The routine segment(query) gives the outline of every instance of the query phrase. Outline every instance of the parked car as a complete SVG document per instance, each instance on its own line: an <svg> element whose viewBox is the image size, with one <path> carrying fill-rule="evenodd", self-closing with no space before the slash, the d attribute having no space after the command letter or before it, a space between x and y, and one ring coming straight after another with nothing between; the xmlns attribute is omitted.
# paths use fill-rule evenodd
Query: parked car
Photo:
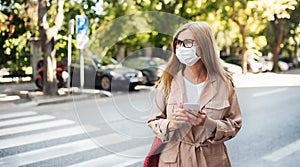
<svg viewBox="0 0 300 167"><path fill-rule="evenodd" d="M289 68L289 69L296 68L297 67L299 62L298 61L296 58L292 58L287 56L280 55L279 58L279 60L288 64Z"/></svg>
<svg viewBox="0 0 300 167"><path fill-rule="evenodd" d="M239 66L235 64L229 63L220 58L220 62L223 68L231 74L233 75L234 74L242 74L242 68Z"/></svg>
<svg viewBox="0 0 300 167"><path fill-rule="evenodd" d="M273 61L267 56L262 56L261 58L262 62L266 65L264 66L266 71L272 71L273 67ZM285 71L289 70L289 65L286 63L280 60L278 62L279 70L281 71Z"/></svg>
<svg viewBox="0 0 300 167"><path fill-rule="evenodd" d="M249 56L247 60L247 70L250 72L257 73L262 71L262 62L256 58L254 57ZM231 56L229 57L223 58L226 62L231 63L237 65L241 67L242 65L242 57L240 56Z"/></svg>
<svg viewBox="0 0 300 167"><path fill-rule="evenodd" d="M122 63L124 66L135 69L141 71L145 79L145 82L142 84L148 85L152 85L157 81L159 80L165 68L167 63L164 59L156 57L127 57Z"/></svg>
<svg viewBox="0 0 300 167"><path fill-rule="evenodd" d="M143 76L141 72L134 69L124 67L118 64L116 60L106 57L101 58L97 56L84 57L84 88L100 89L107 90L107 91L125 89L134 90L134 87L143 82ZM76 62L72 65L71 80L72 86L80 86L80 62Z"/></svg>
<svg viewBox="0 0 300 167"><path fill-rule="evenodd" d="M272 71L273 65L273 61L269 60L267 56L263 56L260 58L260 62L261 61L263 65L262 66L262 70L263 72L267 72Z"/></svg>

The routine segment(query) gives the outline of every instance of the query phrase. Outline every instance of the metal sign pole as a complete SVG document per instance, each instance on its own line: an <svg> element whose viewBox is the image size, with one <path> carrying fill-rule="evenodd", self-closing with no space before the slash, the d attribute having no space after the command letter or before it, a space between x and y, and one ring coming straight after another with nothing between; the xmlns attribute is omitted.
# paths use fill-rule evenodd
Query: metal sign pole
<svg viewBox="0 0 300 167"><path fill-rule="evenodd" d="M68 64L68 72L69 76L67 80L67 84L68 94L70 94L70 84L71 80L70 82L71 78L71 62L72 46L72 36L74 33L74 19L72 19L69 21L68 28L68 61L67 66Z"/></svg>
<svg viewBox="0 0 300 167"><path fill-rule="evenodd" d="M83 49L80 49L80 92L82 93L83 88L84 84L84 60Z"/></svg>

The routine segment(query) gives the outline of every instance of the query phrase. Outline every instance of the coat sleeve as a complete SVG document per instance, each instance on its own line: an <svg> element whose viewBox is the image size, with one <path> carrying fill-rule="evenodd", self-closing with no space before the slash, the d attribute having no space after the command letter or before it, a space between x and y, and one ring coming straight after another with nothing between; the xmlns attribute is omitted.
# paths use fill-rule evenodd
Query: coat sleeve
<svg viewBox="0 0 300 167"><path fill-rule="evenodd" d="M150 117L147 122L147 125L151 128L155 135L159 138L164 142L168 141L168 131L167 127L169 123L170 120L167 119L166 106L166 99L162 89L162 85L160 84L159 83L158 87L153 90L154 94L153 104L151 113Z"/></svg>
<svg viewBox="0 0 300 167"><path fill-rule="evenodd" d="M208 131L212 134L208 141L209 142L213 144L216 143L223 142L232 138L237 134L240 129L242 125L242 118L240 108L237 97L236 93L234 91L231 98L229 107L225 112L222 117L221 120L214 120L209 118L205 120L204 126L207 130Z"/></svg>

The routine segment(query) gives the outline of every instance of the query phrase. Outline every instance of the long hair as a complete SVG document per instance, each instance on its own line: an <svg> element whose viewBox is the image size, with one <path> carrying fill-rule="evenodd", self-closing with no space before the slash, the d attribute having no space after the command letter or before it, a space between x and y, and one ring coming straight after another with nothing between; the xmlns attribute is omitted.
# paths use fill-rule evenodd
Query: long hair
<svg viewBox="0 0 300 167"><path fill-rule="evenodd" d="M220 63L218 50L216 44L214 36L210 27L208 23L204 22L191 22L185 24L181 26L173 36L172 47L172 55L167 64L166 68L161 77L160 82L162 82L164 93L168 97L170 90L172 80L174 75L176 75L179 71L185 67L185 65L179 62L178 58L176 56L176 47L175 40L179 35L179 34L187 29L191 31L196 41L199 46L197 46L198 52L200 50L201 60L209 75L218 75L225 82L227 86L228 96L230 97L233 89L232 78L230 74L226 72Z"/></svg>

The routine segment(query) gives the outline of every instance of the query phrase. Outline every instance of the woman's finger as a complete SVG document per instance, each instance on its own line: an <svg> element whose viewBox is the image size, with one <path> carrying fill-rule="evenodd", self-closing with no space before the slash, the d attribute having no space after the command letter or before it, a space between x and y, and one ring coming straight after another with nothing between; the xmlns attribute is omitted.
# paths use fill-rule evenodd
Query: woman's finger
<svg viewBox="0 0 300 167"><path fill-rule="evenodd" d="M178 106L180 107L178 108L183 108L183 103L181 102L179 102Z"/></svg>
<svg viewBox="0 0 300 167"><path fill-rule="evenodd" d="M173 120L182 121L189 121L190 119L190 118L187 114L181 113L174 113L173 116Z"/></svg>

